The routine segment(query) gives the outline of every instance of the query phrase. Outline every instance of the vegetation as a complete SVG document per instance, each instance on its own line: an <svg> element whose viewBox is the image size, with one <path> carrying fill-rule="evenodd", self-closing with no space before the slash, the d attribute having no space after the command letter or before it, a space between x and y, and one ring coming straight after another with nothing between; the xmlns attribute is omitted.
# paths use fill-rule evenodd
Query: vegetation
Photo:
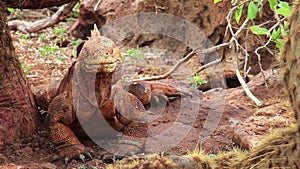
<svg viewBox="0 0 300 169"><path fill-rule="evenodd" d="M30 35L28 34L22 34L21 37L23 39L29 39L30 37Z"/></svg>
<svg viewBox="0 0 300 169"><path fill-rule="evenodd" d="M130 49L122 51L125 53L122 56L123 61L126 61L126 57L129 57L137 61L138 62L144 60L144 54L139 47L138 45L135 49Z"/></svg>
<svg viewBox="0 0 300 169"><path fill-rule="evenodd" d="M48 56L53 55L57 50L58 52L59 47L57 46L49 46L47 45L43 48L38 49L39 52L44 56Z"/></svg>
<svg viewBox="0 0 300 169"><path fill-rule="evenodd" d="M288 25L287 18L291 12L291 8L288 2L283 1L279 0L270 0L266 1L258 0L248 0L244 1L232 1L233 5L227 16L228 28L232 37L233 37L232 42L235 42L235 47L241 51L245 57L245 61L248 61L249 53L247 49L247 38L244 44L239 43L237 39L238 39L243 29L247 31L247 35L249 31L256 35L257 35L258 39L262 40L263 44L255 49L254 52L258 58L258 63L259 61L261 71L263 71L260 63L261 59L260 50L265 49L272 55L276 55L277 52L273 50L269 47L273 44L270 43L275 43L278 49L282 49L283 45L283 36L287 35L289 30L288 29L289 23ZM259 22L258 18L263 16L265 8L267 5L272 12L273 10L274 20L268 20L264 22ZM235 33L232 25L234 24L240 25ZM244 73L250 72L247 69L247 62L245 62L244 69ZM216 0L213 2L218 3L223 0ZM265 42L265 38L260 36L264 36L268 39ZM236 23L232 23L233 19ZM243 22L241 25L241 20Z"/></svg>
<svg viewBox="0 0 300 169"><path fill-rule="evenodd" d="M35 67L31 65L27 65L23 63L22 65L21 63L21 67L24 71L26 75L29 75L30 71L31 70Z"/></svg>
<svg viewBox="0 0 300 169"><path fill-rule="evenodd" d="M207 83L207 81L202 79L200 76L196 75L194 75L192 79L192 87L196 88L201 85L203 85Z"/></svg>

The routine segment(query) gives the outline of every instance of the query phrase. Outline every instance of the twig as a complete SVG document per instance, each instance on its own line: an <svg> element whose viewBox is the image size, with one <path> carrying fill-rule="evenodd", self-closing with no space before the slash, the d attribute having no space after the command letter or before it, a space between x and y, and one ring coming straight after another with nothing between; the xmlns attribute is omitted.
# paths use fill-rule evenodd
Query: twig
<svg viewBox="0 0 300 169"><path fill-rule="evenodd" d="M233 29L232 28L231 21L231 17L233 13L233 11L238 7L236 6L232 8L229 12L226 17L227 22L227 26L232 36L232 37L229 42L235 42L236 46L236 47L242 49L246 54L247 52L239 43L237 39L237 37L247 24L249 20L247 17L239 29L234 33Z"/></svg>
<svg viewBox="0 0 300 169"><path fill-rule="evenodd" d="M262 104L262 102L257 98L253 95L246 83L242 77L238 68L237 54L235 53L234 55L235 69L236 74L239 81L243 89L249 98L254 101L256 105L260 107Z"/></svg>
<svg viewBox="0 0 300 169"><path fill-rule="evenodd" d="M243 50L246 55L248 55L247 49L246 51L239 43L237 39L240 33L244 28L247 24L249 20L248 19L248 18L244 21L240 28L234 33L230 22L231 22L231 18L233 11L230 11L226 17L228 24L228 28L232 36L231 40L229 41L235 42L235 45L232 45L236 47L236 49L231 49L234 50L239 49L239 48ZM251 92L249 88L244 80L241 75L239 70L238 63L238 57L236 53L234 53L234 57L233 55L235 66L235 71L238 79L240 83L243 88L243 89L249 98L254 101L257 106L261 106L262 105L261 101L254 96Z"/></svg>
<svg viewBox="0 0 300 169"><path fill-rule="evenodd" d="M259 44L260 45L264 45L263 40L262 41L261 37L255 37L257 41ZM272 55L274 55L274 53L270 50L272 49L270 49L266 46L265 48L267 51L268 52Z"/></svg>
<svg viewBox="0 0 300 169"><path fill-rule="evenodd" d="M244 66L243 71L244 69L244 78L247 77L248 73L247 69L248 63L249 54L247 52L245 55ZM247 43L249 41L245 41L245 50L248 51L247 46L248 46ZM246 34L246 39L248 39L249 31L249 29L247 29ZM249 67L250 69L250 66Z"/></svg>
<svg viewBox="0 0 300 169"><path fill-rule="evenodd" d="M182 64L186 62L196 54L198 54L197 53L201 55L208 54L223 47L231 45L230 44L228 41L227 43L219 44L221 45L214 46L210 48L202 50L198 52L199 48L196 49L192 51L188 54L182 59L178 62L176 64L174 67L164 74L155 76L147 77L145 77L137 79L129 80L130 82L134 82L148 80L157 80L166 78L176 71ZM214 63L208 64L203 68L206 68L221 61L221 59L216 59L218 60L216 60L212 62ZM201 66L199 69L203 69Z"/></svg>
<svg viewBox="0 0 300 169"><path fill-rule="evenodd" d="M259 53L257 52L260 50L264 48L268 48L267 47L272 40L271 32L277 27L281 24L282 20L283 22L285 18L282 19L271 27L268 32L269 34L269 38L267 42L263 45L255 49L254 53L257 55L258 59L258 64L265 82L265 85L268 89L268 86L265 78L264 71L262 67L261 61L261 57Z"/></svg>
<svg viewBox="0 0 300 169"><path fill-rule="evenodd" d="M257 26L261 27L270 23L276 22L277 23L279 21L267 21L263 23L258 25Z"/></svg>
<svg viewBox="0 0 300 169"><path fill-rule="evenodd" d="M207 49L202 50L202 51L196 53L203 54L208 54L222 48L230 45L232 43L230 42L225 42L227 43L223 43L219 45L211 47Z"/></svg>
<svg viewBox="0 0 300 169"><path fill-rule="evenodd" d="M49 18L47 18L33 22L28 22L20 20L17 20L9 21L8 24L11 29L16 29L24 33L31 33L39 31L46 28L50 27L54 25L62 20L64 20L71 11L76 4L78 2L71 2L71 3L63 5L60 9Z"/></svg>
<svg viewBox="0 0 300 169"><path fill-rule="evenodd" d="M36 74L30 75L26 75L27 78L39 78L40 76L39 77L37 72L34 73Z"/></svg>
<svg viewBox="0 0 300 169"><path fill-rule="evenodd" d="M258 50L265 48L270 42L271 42L272 38L270 35L269 39L264 45L259 47L255 49L254 53L257 55L258 59L258 63L260 70L262 73L263 78L265 82L265 85L268 89L268 86L265 79L264 71L262 67L261 61L261 57L259 53L258 54Z"/></svg>
<svg viewBox="0 0 300 169"><path fill-rule="evenodd" d="M217 59L208 63L204 65L199 68L198 69L195 73L189 75L189 76L193 76L193 75L198 73L203 70L213 65L221 62L223 60L219 58L220 59Z"/></svg>
<svg viewBox="0 0 300 169"><path fill-rule="evenodd" d="M177 62L175 66L166 73L161 75L154 76L141 78L137 79L130 80L130 82L134 82L148 80L157 80L167 78L169 76L179 68L183 63L187 61L193 56L196 54L196 53L197 48L196 50L191 51L191 52L178 62Z"/></svg>
<svg viewBox="0 0 300 169"><path fill-rule="evenodd" d="M102 1L103 0L98 0L98 1L95 6L93 10L96 11L98 9L99 5Z"/></svg>

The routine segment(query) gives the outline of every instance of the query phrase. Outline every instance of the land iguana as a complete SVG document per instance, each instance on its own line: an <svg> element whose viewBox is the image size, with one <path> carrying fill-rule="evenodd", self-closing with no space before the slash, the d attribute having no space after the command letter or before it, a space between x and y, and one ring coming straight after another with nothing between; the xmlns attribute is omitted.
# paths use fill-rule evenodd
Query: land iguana
<svg viewBox="0 0 300 169"><path fill-rule="evenodd" d="M168 101L167 96L179 96L184 95L182 91L165 83L148 81L134 82L127 85L128 91L124 90L124 86L120 85L111 86L118 80L121 63L121 53L113 41L105 37L101 36L95 25L93 32L91 30L91 37L85 43L76 61L70 67L67 73L60 83L56 83L57 89L53 88L48 92L46 96L36 91L36 99L39 105L44 104L48 109L48 120L51 138L56 147L61 157L65 157L66 162L73 158L79 158L83 160L86 156L91 157L87 149L78 139L82 137L86 137L86 131L83 130L82 126L89 123L89 121L99 117L103 119L102 127L94 129L95 134L99 136L109 134L112 130L127 132L130 136L130 132L135 132L137 125L145 116L144 106L150 102L158 102L161 100ZM145 124L141 122L142 130L146 130ZM141 137L147 137L147 131L144 131ZM134 130L129 129L130 125Z"/></svg>

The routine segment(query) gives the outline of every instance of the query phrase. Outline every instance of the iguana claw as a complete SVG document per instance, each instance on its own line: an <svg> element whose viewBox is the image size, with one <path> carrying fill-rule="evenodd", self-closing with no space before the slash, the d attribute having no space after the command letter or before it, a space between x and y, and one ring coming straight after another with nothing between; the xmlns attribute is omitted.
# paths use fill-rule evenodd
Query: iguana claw
<svg viewBox="0 0 300 169"><path fill-rule="evenodd" d="M93 159L91 154L88 152L83 152L85 153L81 154L71 157L66 156L64 159L65 166L66 165L68 165L71 160L74 159L78 159L82 161L84 164L86 161L86 157L88 157L91 161Z"/></svg>

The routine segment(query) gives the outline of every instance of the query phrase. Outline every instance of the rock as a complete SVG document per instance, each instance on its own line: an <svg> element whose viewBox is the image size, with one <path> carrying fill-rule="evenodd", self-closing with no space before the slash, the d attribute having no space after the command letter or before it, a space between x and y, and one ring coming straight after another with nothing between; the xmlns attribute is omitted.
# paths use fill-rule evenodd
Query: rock
<svg viewBox="0 0 300 169"><path fill-rule="evenodd" d="M166 157L168 157L168 158L173 160L176 164L176 168L188 169L192 169L197 168L197 162L186 156L178 156L174 155L170 155Z"/></svg>
<svg viewBox="0 0 300 169"><path fill-rule="evenodd" d="M81 2L80 17L73 26L71 30L71 34L76 37L86 39L89 35L94 23L99 27L112 22L119 18L137 13L148 12L157 12L168 13L185 19L195 25L209 37L211 41L215 44L224 36L226 20L225 18L226 12L230 7L230 3L220 2L222 3L215 4L210 0L197 1L189 0L184 2L180 1L166 0L167 1L151 0L132 1L126 0L105 0L101 1L95 0L85 0ZM132 34L131 36L136 36L127 38L127 42L134 41L135 45L145 46L154 43L161 48L168 48L171 46L175 49L180 48L184 50L186 48L181 42L179 46L174 39L170 45L170 39L160 36L153 36L153 34L146 35L144 36ZM133 24L132 22L127 24Z"/></svg>
<svg viewBox="0 0 300 169"><path fill-rule="evenodd" d="M270 129L276 129L283 128L289 126L292 122L291 118L289 116L288 110L284 104L280 102L273 104L262 108L255 112L253 115L249 117L244 121L238 124L234 127L233 140L235 143L243 147L243 148L250 149L264 138L265 135L269 133Z"/></svg>
<svg viewBox="0 0 300 169"><path fill-rule="evenodd" d="M75 22L70 31L70 34L78 38L87 39L94 24L100 28L106 25L116 22L121 25L115 31L114 35L121 34L119 30L127 30L121 42L124 45L132 47L140 46L141 47L147 46L153 48L164 49L179 56L186 55L191 48L199 47L199 40L191 39L197 33L191 33L193 28L185 23L190 23L204 33L211 43L209 46L207 42L201 44L205 48L214 45L220 44L228 41L229 36L225 36L226 28L226 15L231 7L231 3L226 1L215 4L210 0L195 1L193 0L180 1L168 0L163 1L155 0L142 0L138 1L120 0L82 0L79 19ZM145 24L153 22L148 20L143 23L144 19L130 19L126 22L120 24L117 19L130 16L134 14L142 14L148 12L169 14L181 18L187 22L177 25L168 32L175 32L176 38L172 38L161 34L139 32L145 29L140 27L141 23ZM204 59L200 61L193 61L194 64L198 62L198 65L193 65L195 68L214 60L218 57L225 56L223 62L225 70L234 71L233 57L231 56L230 49L221 49L217 51L219 56L213 56L216 54L210 54ZM253 52L249 52L249 60L248 66L251 66L250 74L256 74L260 72L257 56ZM264 71L274 62L274 57L265 51L261 53L261 61ZM248 51L254 51L260 43L256 43L256 36L252 34L248 34L248 41L253 43L243 44L246 43L242 40L241 45L247 45ZM144 26L148 28L152 26L157 30L158 25L168 25L161 29L162 32L170 29L170 25L173 25L171 19L169 23L164 22L156 25ZM273 17L272 11L266 11L268 15L260 20L268 20ZM240 65L243 68L244 55L239 55ZM186 39L186 43L176 37L181 36ZM134 31L127 31L132 27L138 29ZM232 25L238 27L234 21ZM194 40L196 44L190 44ZM109 37L115 41L116 39ZM104 36L107 36L104 31ZM262 39L265 41L268 39ZM205 77L205 75L200 74Z"/></svg>

